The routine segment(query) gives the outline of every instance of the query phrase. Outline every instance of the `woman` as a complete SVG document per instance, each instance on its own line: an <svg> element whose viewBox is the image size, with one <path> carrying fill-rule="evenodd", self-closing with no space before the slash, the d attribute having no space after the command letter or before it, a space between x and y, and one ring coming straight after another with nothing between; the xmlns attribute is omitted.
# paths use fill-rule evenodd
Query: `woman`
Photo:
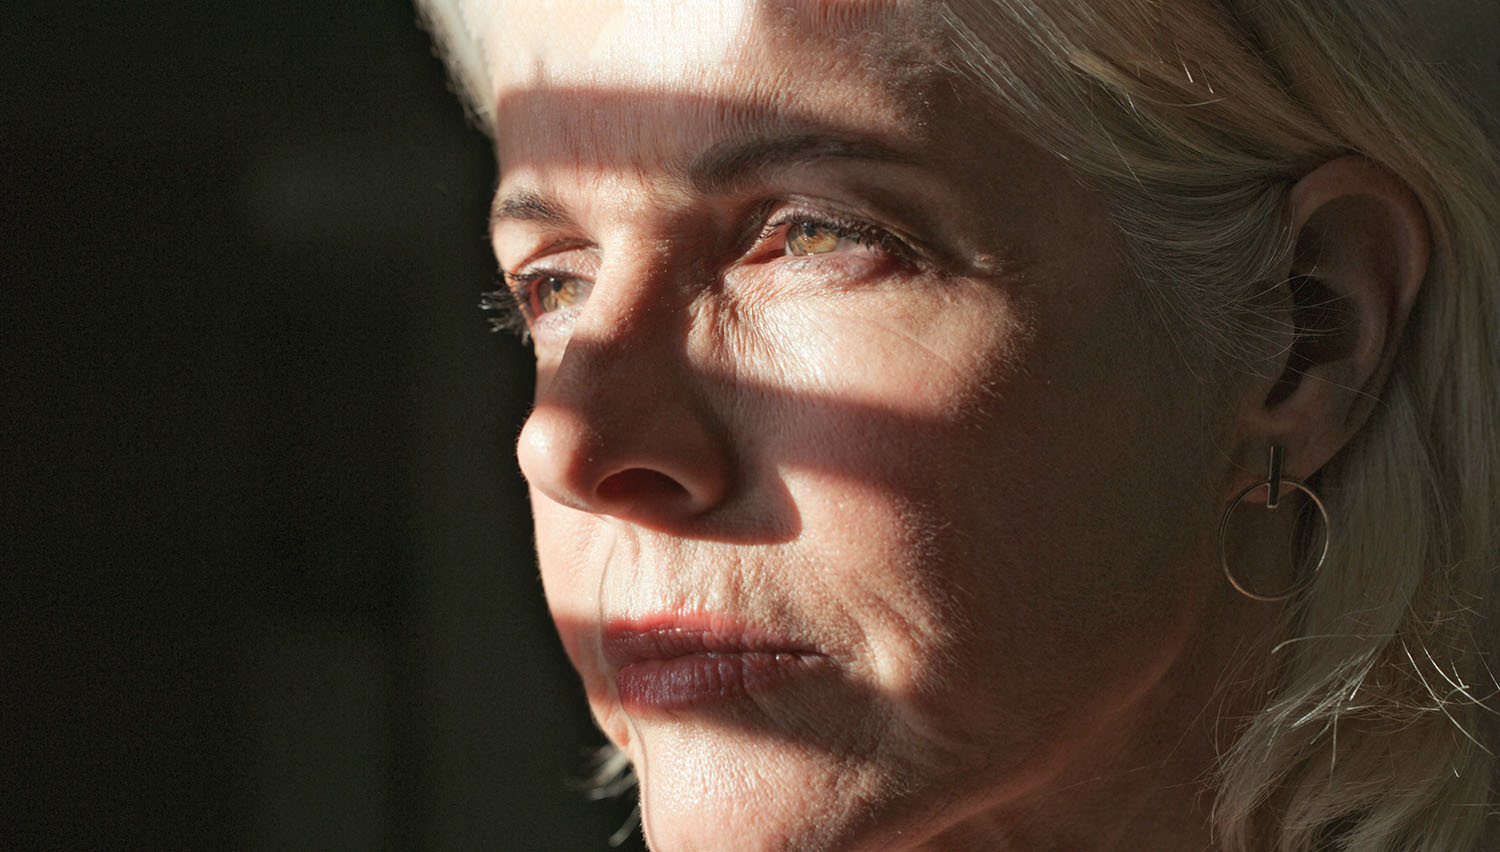
<svg viewBox="0 0 1500 852"><path fill-rule="evenodd" d="M535 345L537 402L519 437L548 603L601 727L639 776L646 837L655 850L1473 850L1498 848L1495 746L1500 477L1500 210L1495 148L1425 66L1408 57L1397 23L1369 0L955 0L940 2L458 3L426 8L472 109L494 138L501 175L490 230L506 286L490 298Z"/></svg>

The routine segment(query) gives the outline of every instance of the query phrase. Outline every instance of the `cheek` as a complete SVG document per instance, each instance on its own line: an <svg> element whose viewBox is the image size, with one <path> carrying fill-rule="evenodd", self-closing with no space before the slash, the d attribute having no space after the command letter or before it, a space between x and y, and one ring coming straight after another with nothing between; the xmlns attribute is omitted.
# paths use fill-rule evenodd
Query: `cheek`
<svg viewBox="0 0 1500 852"><path fill-rule="evenodd" d="M554 625L568 657L578 675L598 727L610 741L628 751L634 747L634 736L628 717L622 711L603 663L601 629L601 589L614 549L597 518L553 502L533 489L531 493L538 555L545 596Z"/></svg>
<svg viewBox="0 0 1500 852"><path fill-rule="evenodd" d="M1058 318L1037 334L1001 296L989 293L961 305L923 313L810 311L797 343L806 381L824 389L780 410L769 404L751 407L775 414L763 427L762 447L770 457L795 460L807 543L827 553L843 611L859 621L872 646L871 673L909 731L928 747L987 760L992 753L1040 766L1041 756L1085 739L1090 728L1158 677L1185 640L1212 575L1202 569L1206 543L1185 530L1209 530L1214 498L1192 474L1202 470L1201 430L1178 392L1171 353L1151 353L1104 320L1099 326ZM958 748L965 739L980 752Z"/></svg>
<svg viewBox="0 0 1500 852"><path fill-rule="evenodd" d="M531 493L539 565L548 608L570 661L585 678L585 684L591 695L604 684L589 682L598 672L597 658L599 643L599 588L603 566L597 558L589 559L590 527L584 514L550 501L533 489Z"/></svg>
<svg viewBox="0 0 1500 852"><path fill-rule="evenodd" d="M690 357L731 380L721 386L723 407L737 413L735 429L753 438L770 435L788 438L775 449L795 451L796 445L816 445L856 476L870 462L906 458L940 444L954 426L981 413L991 388L1017 365L1027 333L1004 286L891 271L891 260L857 254L853 257L820 262L788 263L782 273L737 277L732 301L714 306L704 343Z"/></svg>

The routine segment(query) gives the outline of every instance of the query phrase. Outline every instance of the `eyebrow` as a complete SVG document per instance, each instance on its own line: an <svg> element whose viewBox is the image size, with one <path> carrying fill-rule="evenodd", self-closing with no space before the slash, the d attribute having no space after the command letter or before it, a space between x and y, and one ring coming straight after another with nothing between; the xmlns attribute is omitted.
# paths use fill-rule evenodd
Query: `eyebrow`
<svg viewBox="0 0 1500 852"><path fill-rule="evenodd" d="M701 192L721 191L772 168L803 164L824 159L848 159L880 162L911 163L912 158L894 148L867 138L811 133L796 133L782 135L758 137L745 140L730 140L716 144L693 161L687 172L689 184Z"/></svg>
<svg viewBox="0 0 1500 852"><path fill-rule="evenodd" d="M568 224L571 220L555 202L532 191L521 191L502 197L497 197L491 207L489 226L492 232L501 221L527 221L556 226Z"/></svg>
<svg viewBox="0 0 1500 852"><path fill-rule="evenodd" d="M894 163L912 163L912 157L890 146L865 138L811 133L795 133L724 141L713 145L690 164L685 175L687 183L696 191L705 194L724 191L770 169L830 159L844 159ZM553 226L563 226L573 222L559 203L533 191L522 190L496 199L492 205L489 224L491 232L502 221L536 222Z"/></svg>

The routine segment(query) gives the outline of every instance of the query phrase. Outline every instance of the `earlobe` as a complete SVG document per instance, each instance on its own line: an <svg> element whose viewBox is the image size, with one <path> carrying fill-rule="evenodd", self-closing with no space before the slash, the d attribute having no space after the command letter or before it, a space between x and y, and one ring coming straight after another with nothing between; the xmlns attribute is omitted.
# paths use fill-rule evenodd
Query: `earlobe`
<svg viewBox="0 0 1500 852"><path fill-rule="evenodd" d="M1395 356L1402 332L1427 270L1429 239L1425 215L1415 195L1395 176L1366 158L1351 156L1326 162L1299 181L1288 195L1288 205L1294 248L1290 269L1279 300L1290 331L1288 344L1279 357L1279 377L1248 418L1245 451L1252 470L1272 442L1285 445L1289 477L1306 479L1327 463L1360 429L1377 403Z"/></svg>

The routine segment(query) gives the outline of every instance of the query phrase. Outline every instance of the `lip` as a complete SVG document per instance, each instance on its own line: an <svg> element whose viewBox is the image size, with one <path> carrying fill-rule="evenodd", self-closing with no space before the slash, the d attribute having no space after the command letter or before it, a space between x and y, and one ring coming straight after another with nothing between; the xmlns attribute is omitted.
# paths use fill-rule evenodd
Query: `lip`
<svg viewBox="0 0 1500 852"><path fill-rule="evenodd" d="M810 675L827 662L827 657L810 646L719 617L677 615L608 622L602 638L604 656L613 672L621 703L629 712L682 711L728 703L774 691L800 676Z"/></svg>

